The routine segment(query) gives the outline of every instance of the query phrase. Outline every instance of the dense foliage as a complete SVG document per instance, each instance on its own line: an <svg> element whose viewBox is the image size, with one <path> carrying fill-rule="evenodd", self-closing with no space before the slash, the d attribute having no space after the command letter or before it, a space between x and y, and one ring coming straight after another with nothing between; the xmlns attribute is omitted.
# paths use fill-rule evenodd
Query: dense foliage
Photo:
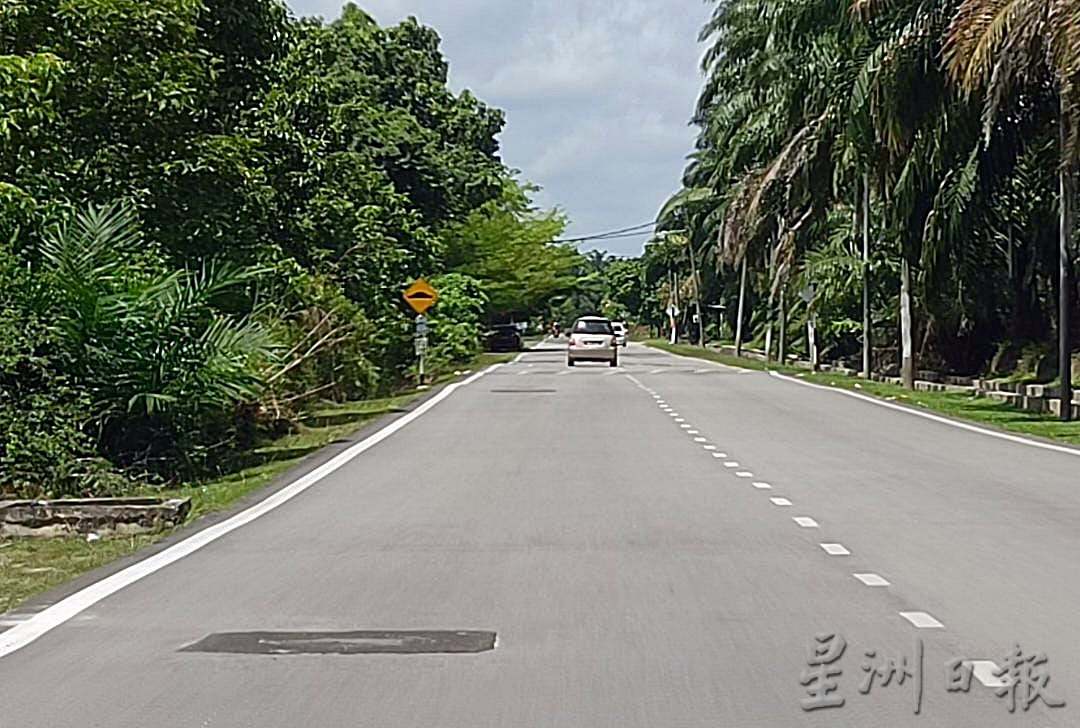
<svg viewBox="0 0 1080 728"><path fill-rule="evenodd" d="M503 115L466 92L451 92L437 33L411 20L385 29L352 4L333 23L293 19L279 0L9 0L0 5L0 493L31 496L120 492L136 477L163 483L211 471L268 427L277 427L310 400L359 398L396 387L413 365L412 324L400 292L414 277L430 276L445 298L432 311L432 354L438 363L467 359L479 351L481 325L500 316L538 314L547 299L573 289L580 255L554 242L566 224L560 215L532 210L528 193L497 156Z"/></svg>
<svg viewBox="0 0 1080 728"><path fill-rule="evenodd" d="M971 373L1008 368L1021 347L1052 353L1059 324L1059 256L1064 238L1066 272L1074 255L1076 174L1080 158L1080 5L1070 0L1019 0L1005 3L982 0L724 0L702 32L707 80L695 117L701 133L681 191L661 211L659 228L681 234L700 265L704 300L726 307L726 335L734 333L743 264L747 280L743 338L762 340L774 328L786 326L787 342L804 347L806 319L815 314L824 355L861 364L864 282L874 369L912 374L915 366ZM677 286L692 288L687 254L671 250L674 236L645 254L650 285L666 303ZM1067 281L1072 338L1077 335L1076 285Z"/></svg>

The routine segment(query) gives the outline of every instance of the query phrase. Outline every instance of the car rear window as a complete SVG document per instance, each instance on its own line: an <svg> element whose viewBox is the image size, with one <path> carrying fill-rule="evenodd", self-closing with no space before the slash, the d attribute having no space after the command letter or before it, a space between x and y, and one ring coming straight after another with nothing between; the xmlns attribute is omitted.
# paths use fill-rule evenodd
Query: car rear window
<svg viewBox="0 0 1080 728"><path fill-rule="evenodd" d="M613 331L610 323L603 321L577 321L572 333L593 334L606 334L611 335Z"/></svg>

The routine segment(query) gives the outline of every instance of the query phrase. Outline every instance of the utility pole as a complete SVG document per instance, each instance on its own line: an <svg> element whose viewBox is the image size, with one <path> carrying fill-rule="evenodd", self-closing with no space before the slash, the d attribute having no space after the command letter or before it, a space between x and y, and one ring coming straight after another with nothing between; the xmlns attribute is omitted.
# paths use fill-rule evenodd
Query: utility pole
<svg viewBox="0 0 1080 728"><path fill-rule="evenodd" d="M1071 345L1069 316L1071 279L1070 274L1072 226L1074 221L1073 214L1073 172L1072 165L1063 164L1059 172L1060 203L1059 258L1059 314L1058 318L1060 399L1060 421L1070 421L1072 417ZM1067 123L1068 113L1064 94L1061 94L1061 108L1059 114L1059 133L1061 149L1065 150L1067 142Z"/></svg>
<svg viewBox="0 0 1080 728"><path fill-rule="evenodd" d="M863 336L862 349L862 375L864 379L869 379L871 375L871 333L869 263L870 231L870 211L869 204L870 192L869 177L868 173L864 173L861 186L859 203L862 244L862 329Z"/></svg>
<svg viewBox="0 0 1080 728"><path fill-rule="evenodd" d="M698 327L699 343L703 348L705 347L704 332L704 326L701 308L701 299L700 280L697 270L692 242L688 234L687 236L687 245L689 253L692 275L694 280L695 292L695 302L696 316Z"/></svg>

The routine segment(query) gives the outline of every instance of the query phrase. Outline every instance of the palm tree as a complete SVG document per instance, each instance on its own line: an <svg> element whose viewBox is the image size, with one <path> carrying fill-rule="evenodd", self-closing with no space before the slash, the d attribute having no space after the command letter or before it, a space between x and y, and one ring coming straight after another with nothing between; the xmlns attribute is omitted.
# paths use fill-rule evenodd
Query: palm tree
<svg viewBox="0 0 1080 728"><path fill-rule="evenodd" d="M1067 421L1072 418L1071 345L1069 333L1071 241L1075 225L1074 208L1077 170L1080 165L1080 8L1074 0L962 0L947 32L945 55L951 78L968 96L982 92L984 137L989 141L1002 115L1022 88L1039 85L1048 76L1058 96L1059 180L1059 311L1058 315L1059 367L1061 386L1061 419Z"/></svg>

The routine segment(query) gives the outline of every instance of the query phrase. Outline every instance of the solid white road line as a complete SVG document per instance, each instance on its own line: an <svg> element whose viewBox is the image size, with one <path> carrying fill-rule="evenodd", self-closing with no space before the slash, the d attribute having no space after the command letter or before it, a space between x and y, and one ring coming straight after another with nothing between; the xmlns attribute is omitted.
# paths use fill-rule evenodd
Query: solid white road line
<svg viewBox="0 0 1080 728"><path fill-rule="evenodd" d="M835 543L823 543L819 546L830 555L850 555L850 551L841 544Z"/></svg>
<svg viewBox="0 0 1080 728"><path fill-rule="evenodd" d="M771 376L792 383L856 398L875 405L898 411L961 429L1012 442L1080 457L1080 449L1032 440L1024 437L992 430L958 421L890 402L852 391L808 382L774 372L769 372Z"/></svg>
<svg viewBox="0 0 1080 728"><path fill-rule="evenodd" d="M852 575L866 586L875 587L885 587L890 586L890 582L879 575L875 573L856 573Z"/></svg>
<svg viewBox="0 0 1080 728"><path fill-rule="evenodd" d="M943 624L932 616L925 612L899 612L900 616L907 620L914 626L921 629L944 628Z"/></svg>
<svg viewBox="0 0 1080 728"><path fill-rule="evenodd" d="M778 497L773 497L769 499L774 505L782 507L787 507L792 505L792 502L786 498Z"/></svg>
<svg viewBox="0 0 1080 728"><path fill-rule="evenodd" d="M808 517L794 517L793 519L800 527L807 528L818 528L819 524L812 518Z"/></svg>
<svg viewBox="0 0 1080 728"><path fill-rule="evenodd" d="M773 488L770 483L764 482L754 482L753 485L754 488L765 490Z"/></svg>
<svg viewBox="0 0 1080 728"><path fill-rule="evenodd" d="M272 511L307 490L323 478L347 464L361 454L388 438L431 410L458 390L503 365L495 364L463 381L451 384L415 409L389 424L258 503L224 521L204 529L154 555L140 561L93 584L59 601L25 621L0 634L0 659L28 645L107 597L189 555L233 531Z"/></svg>

